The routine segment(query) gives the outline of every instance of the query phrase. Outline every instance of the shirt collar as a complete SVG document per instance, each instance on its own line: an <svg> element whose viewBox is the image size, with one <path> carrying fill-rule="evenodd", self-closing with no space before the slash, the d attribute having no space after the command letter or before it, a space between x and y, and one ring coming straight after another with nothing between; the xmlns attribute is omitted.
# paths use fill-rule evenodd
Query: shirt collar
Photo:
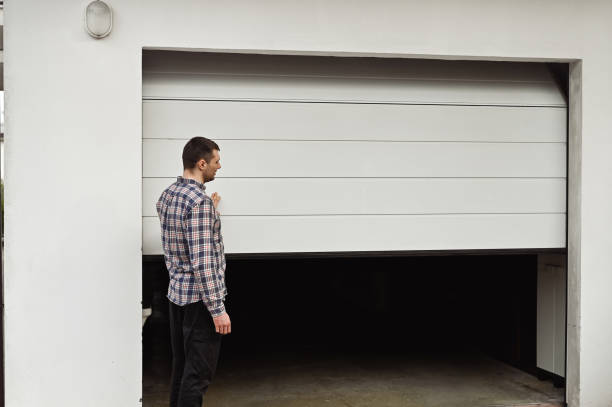
<svg viewBox="0 0 612 407"><path fill-rule="evenodd" d="M177 177L177 181L178 183L187 184L191 184L195 185L204 191L206 187L205 186L204 184L192 179L181 177L183 176L179 176Z"/></svg>

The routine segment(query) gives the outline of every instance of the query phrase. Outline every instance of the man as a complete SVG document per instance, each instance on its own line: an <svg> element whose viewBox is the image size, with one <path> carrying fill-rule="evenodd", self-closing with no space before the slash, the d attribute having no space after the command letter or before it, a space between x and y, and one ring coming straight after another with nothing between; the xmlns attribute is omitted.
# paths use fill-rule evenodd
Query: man
<svg viewBox="0 0 612 407"><path fill-rule="evenodd" d="M221 168L219 147L214 141L201 137L193 137L184 147L182 157L184 170L183 175L163 192L157 203L157 210L162 230L162 241L165 259L170 278L168 293L170 316L171 341L173 354L170 407L201 407L202 401L216 370L222 335L231 333L231 323L223 302L226 295L225 278L226 264L217 208L220 198L216 192L210 197L205 194L205 183L213 180L217 171Z"/></svg>

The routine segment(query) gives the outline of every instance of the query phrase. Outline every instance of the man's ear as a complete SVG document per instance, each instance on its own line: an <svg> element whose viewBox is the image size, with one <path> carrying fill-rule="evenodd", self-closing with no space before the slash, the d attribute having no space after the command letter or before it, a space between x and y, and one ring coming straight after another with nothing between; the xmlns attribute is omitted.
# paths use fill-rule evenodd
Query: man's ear
<svg viewBox="0 0 612 407"><path fill-rule="evenodd" d="M198 161L198 167L202 170L206 168L207 164L205 160L204 159L200 159L202 160Z"/></svg>

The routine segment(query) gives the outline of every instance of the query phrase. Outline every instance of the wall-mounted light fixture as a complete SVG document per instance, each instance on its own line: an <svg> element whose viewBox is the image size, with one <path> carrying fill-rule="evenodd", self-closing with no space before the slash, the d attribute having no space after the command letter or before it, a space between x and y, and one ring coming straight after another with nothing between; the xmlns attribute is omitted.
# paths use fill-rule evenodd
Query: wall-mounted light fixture
<svg viewBox="0 0 612 407"><path fill-rule="evenodd" d="M104 2L99 0L91 2L86 8L85 19L85 26L88 34L97 39L103 38L110 34L112 27L113 18L112 14L112 10L110 6Z"/></svg>

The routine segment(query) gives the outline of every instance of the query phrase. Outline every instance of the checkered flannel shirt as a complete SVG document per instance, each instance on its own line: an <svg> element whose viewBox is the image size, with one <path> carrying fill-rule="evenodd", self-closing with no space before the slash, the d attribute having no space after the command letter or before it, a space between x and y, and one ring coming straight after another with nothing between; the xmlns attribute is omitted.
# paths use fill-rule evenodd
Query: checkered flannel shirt
<svg viewBox="0 0 612 407"><path fill-rule="evenodd" d="M225 282L225 271L226 265L219 216L210 197L205 194L205 185L194 180L177 176L177 181L168 187L161 195L156 205L162 231L162 242L166 265L169 272L170 280L167 297L170 301L181 306L202 300L213 317L223 314L225 310L223 301L227 293Z"/></svg>

